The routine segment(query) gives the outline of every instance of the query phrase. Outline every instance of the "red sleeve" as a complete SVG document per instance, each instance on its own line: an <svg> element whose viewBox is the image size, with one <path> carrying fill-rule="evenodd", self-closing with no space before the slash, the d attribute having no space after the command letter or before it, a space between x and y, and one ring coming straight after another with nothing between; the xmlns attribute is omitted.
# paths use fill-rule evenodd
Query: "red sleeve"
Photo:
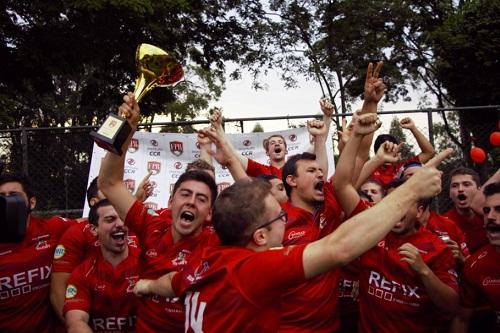
<svg viewBox="0 0 500 333"><path fill-rule="evenodd" d="M65 301L63 309L63 315L65 315L68 311L73 310L80 310L84 311L88 313L90 308L91 301L91 297L89 289L88 278L85 277L85 265L80 265L70 276L66 290Z"/></svg>
<svg viewBox="0 0 500 333"><path fill-rule="evenodd" d="M72 226L78 223L78 221L73 219L69 219L57 216L54 216L46 221L47 225L49 225L52 230L53 231L56 238L59 239L65 232L67 230Z"/></svg>
<svg viewBox="0 0 500 333"><path fill-rule="evenodd" d="M152 209L146 207L143 203L139 201L135 201L131 208L129 210L125 219L125 223L136 236L138 237L140 245L146 245L145 238L155 229L162 228L166 228L168 224L170 224L166 217L162 217ZM169 216L171 214L164 214Z"/></svg>
<svg viewBox="0 0 500 333"><path fill-rule="evenodd" d="M246 172L249 175L247 176L255 177L261 174L267 173L265 166L251 159L248 159L247 169Z"/></svg>
<svg viewBox="0 0 500 333"><path fill-rule="evenodd" d="M346 220L372 207L373 205L373 203L368 202L364 200L360 199L357 204L356 206L349 216L346 217Z"/></svg>
<svg viewBox="0 0 500 333"><path fill-rule="evenodd" d="M76 224L69 228L62 236L54 252L53 269L54 272L62 272L71 273L75 268L79 264L84 260L88 246L88 242L85 237L83 229L82 230L83 225ZM86 222L80 222L86 224Z"/></svg>
<svg viewBox="0 0 500 333"><path fill-rule="evenodd" d="M257 304L267 303L274 298L281 297L284 291L306 280L303 265L303 252L307 244L302 244L272 249L265 251L259 252L249 257L232 270L232 279L246 297Z"/></svg>
<svg viewBox="0 0 500 333"><path fill-rule="evenodd" d="M460 302L462 307L469 308L474 308L481 303L481 294L475 286L474 279L474 271L470 265L476 261L474 260L467 260L462 273L462 278L460 282Z"/></svg>
<svg viewBox="0 0 500 333"><path fill-rule="evenodd" d="M436 256L429 265L431 269L438 278L444 283L458 292L458 276L456 270L456 263L452 255L451 250L444 245L440 243L441 249Z"/></svg>

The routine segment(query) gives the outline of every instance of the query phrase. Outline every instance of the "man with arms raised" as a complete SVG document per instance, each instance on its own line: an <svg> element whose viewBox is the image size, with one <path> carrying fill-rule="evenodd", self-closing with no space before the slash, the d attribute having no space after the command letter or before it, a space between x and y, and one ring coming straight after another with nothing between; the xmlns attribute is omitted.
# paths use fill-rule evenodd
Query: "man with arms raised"
<svg viewBox="0 0 500 333"><path fill-rule="evenodd" d="M100 252L94 257L89 257L71 273L66 291L66 298L63 310L66 320L66 325L69 333L100 332L106 332L127 333L135 331L135 323L137 311L137 299L133 292L133 287L138 279L138 265L139 249L135 247L130 247L127 240L128 230L109 201L105 199L94 204L91 208L89 214L89 223L97 228Z"/></svg>
<svg viewBox="0 0 500 333"><path fill-rule="evenodd" d="M122 182L125 157L107 153L102 162L99 177L99 188L114 206L119 216L138 238L141 246L141 255L139 261L141 278L157 278L169 272L180 270L188 261L194 249L218 243L218 239L210 228L203 228L203 223L211 219L212 204L217 194L217 189L214 179L207 173L203 171L193 171L187 172L180 176L174 187L169 203L170 214L159 215L145 206L142 202L135 200ZM184 308L179 299L154 296L140 300L138 311L137 332L184 332ZM120 113L128 116L128 120L133 130L129 138L124 144L125 149L137 127L140 116L139 107L131 93L123 97L125 102L120 106Z"/></svg>

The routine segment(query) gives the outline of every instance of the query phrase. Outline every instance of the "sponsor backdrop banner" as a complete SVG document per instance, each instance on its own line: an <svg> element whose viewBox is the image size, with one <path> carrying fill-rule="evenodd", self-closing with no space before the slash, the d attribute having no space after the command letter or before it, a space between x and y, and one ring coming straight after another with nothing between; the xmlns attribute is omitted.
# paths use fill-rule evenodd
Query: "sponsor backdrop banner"
<svg viewBox="0 0 500 333"><path fill-rule="evenodd" d="M197 146L196 134L136 132L126 154L124 170L124 181L130 191L135 193L142 179L147 175L148 171L153 171L150 180L154 188L152 195L146 200L146 204L153 209L158 209L167 207L170 194L176 181L185 170L188 163L200 157L200 152ZM307 151L310 146L309 136L306 127L281 131L235 134L227 134L228 138L240 153L249 158L264 164L269 164L269 159L264 150L263 140L274 134L280 134L286 139L288 152L288 156ZM89 174L88 184L98 175L101 161L107 151L94 144L93 152ZM228 170L222 167L214 160L216 179L219 191L232 184L233 180ZM333 153L328 155L329 161L329 178L334 172ZM327 140L327 152L333 152L332 140ZM88 204L85 199L84 216L88 215Z"/></svg>

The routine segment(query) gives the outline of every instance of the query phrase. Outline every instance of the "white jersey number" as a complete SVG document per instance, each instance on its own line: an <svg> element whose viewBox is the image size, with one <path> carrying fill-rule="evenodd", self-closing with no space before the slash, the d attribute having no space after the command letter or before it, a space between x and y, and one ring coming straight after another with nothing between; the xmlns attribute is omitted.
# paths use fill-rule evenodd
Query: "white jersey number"
<svg viewBox="0 0 500 333"><path fill-rule="evenodd" d="M186 320L185 321L185 332L189 332L188 331L190 327L194 333L203 333L202 325L203 323L203 316L206 305L206 302L198 303L199 292L191 293L193 292L187 292L185 299L185 310L186 308L185 316Z"/></svg>

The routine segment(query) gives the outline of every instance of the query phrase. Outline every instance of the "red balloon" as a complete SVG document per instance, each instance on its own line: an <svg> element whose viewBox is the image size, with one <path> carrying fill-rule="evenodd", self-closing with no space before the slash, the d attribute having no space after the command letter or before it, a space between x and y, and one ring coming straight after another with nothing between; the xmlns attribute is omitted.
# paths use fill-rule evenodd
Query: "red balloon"
<svg viewBox="0 0 500 333"><path fill-rule="evenodd" d="M500 146L500 132L498 131L494 132L490 135L490 143L495 146Z"/></svg>
<svg viewBox="0 0 500 333"><path fill-rule="evenodd" d="M470 156L472 160L476 163L483 163L486 159L486 154L483 149L477 147L473 147L470 151Z"/></svg>

